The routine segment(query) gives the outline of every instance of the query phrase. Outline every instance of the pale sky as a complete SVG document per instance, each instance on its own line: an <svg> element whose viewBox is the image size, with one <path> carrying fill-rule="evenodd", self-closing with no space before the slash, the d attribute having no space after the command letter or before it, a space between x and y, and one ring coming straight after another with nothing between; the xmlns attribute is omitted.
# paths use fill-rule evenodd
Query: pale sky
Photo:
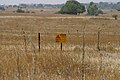
<svg viewBox="0 0 120 80"><path fill-rule="evenodd" d="M0 4L14 4L27 3L42 3L45 4L43 3L48 4L59 4L64 3L68 0L0 0ZM120 2L120 0L76 0L82 3L88 3L92 1L95 2L101 2L99 1L108 2Z"/></svg>

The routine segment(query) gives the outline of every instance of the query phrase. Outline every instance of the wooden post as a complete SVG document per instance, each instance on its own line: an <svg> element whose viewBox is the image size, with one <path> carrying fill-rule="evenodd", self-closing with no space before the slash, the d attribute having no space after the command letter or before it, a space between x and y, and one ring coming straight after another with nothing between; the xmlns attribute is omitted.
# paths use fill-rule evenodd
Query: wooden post
<svg viewBox="0 0 120 80"><path fill-rule="evenodd" d="M97 48L99 52L100 50L100 31L98 31L98 39L97 42L98 40L97 44Z"/></svg>
<svg viewBox="0 0 120 80"><path fill-rule="evenodd" d="M61 43L61 52L62 50L62 41Z"/></svg>
<svg viewBox="0 0 120 80"><path fill-rule="evenodd" d="M20 55L17 51L17 58L16 62L17 60L17 65L18 75L18 79L21 80L21 76L19 75L21 75L20 70Z"/></svg>
<svg viewBox="0 0 120 80"><path fill-rule="evenodd" d="M79 43L79 30L77 30L77 37L78 43L76 41L76 44L80 44Z"/></svg>
<svg viewBox="0 0 120 80"><path fill-rule="evenodd" d="M40 51L40 33L38 33L38 41L39 53Z"/></svg>

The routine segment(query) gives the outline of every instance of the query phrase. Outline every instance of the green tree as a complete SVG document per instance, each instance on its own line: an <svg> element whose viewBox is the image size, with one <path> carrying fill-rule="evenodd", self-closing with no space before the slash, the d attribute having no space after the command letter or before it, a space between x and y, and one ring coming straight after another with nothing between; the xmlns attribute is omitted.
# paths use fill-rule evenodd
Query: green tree
<svg viewBox="0 0 120 80"><path fill-rule="evenodd" d="M82 5L77 1L73 0L70 0L66 2L64 6L63 6L59 12L59 13L64 14L74 14L81 13L85 12L85 7Z"/></svg>
<svg viewBox="0 0 120 80"><path fill-rule="evenodd" d="M90 3L87 9L87 14L89 15L93 15L97 16L98 14L98 9L95 3L91 2Z"/></svg>

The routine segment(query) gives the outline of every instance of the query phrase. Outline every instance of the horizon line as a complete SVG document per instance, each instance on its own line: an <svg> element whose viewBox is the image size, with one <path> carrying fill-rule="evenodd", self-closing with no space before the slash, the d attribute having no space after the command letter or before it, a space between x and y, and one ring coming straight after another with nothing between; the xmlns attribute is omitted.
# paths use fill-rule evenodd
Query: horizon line
<svg viewBox="0 0 120 80"><path fill-rule="evenodd" d="M27 4L49 4L53 5L60 4L66 4L64 3L30 3L22 2L24 3L19 3L7 4L9 3L4 4L0 4L1 5L14 5ZM98 3L102 2L113 3L118 3L120 1L116 2L111 2L103 1L97 2L91 1L91 2ZM90 2L80 2L84 4L90 3Z"/></svg>

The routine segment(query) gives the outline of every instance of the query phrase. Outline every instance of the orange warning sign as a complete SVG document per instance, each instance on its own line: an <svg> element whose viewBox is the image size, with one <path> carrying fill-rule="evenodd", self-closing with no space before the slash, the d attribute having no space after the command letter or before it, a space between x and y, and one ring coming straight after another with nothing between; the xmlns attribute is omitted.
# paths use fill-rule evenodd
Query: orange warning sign
<svg viewBox="0 0 120 80"><path fill-rule="evenodd" d="M58 34L56 37L56 42L66 42L67 41L66 36L66 34Z"/></svg>

